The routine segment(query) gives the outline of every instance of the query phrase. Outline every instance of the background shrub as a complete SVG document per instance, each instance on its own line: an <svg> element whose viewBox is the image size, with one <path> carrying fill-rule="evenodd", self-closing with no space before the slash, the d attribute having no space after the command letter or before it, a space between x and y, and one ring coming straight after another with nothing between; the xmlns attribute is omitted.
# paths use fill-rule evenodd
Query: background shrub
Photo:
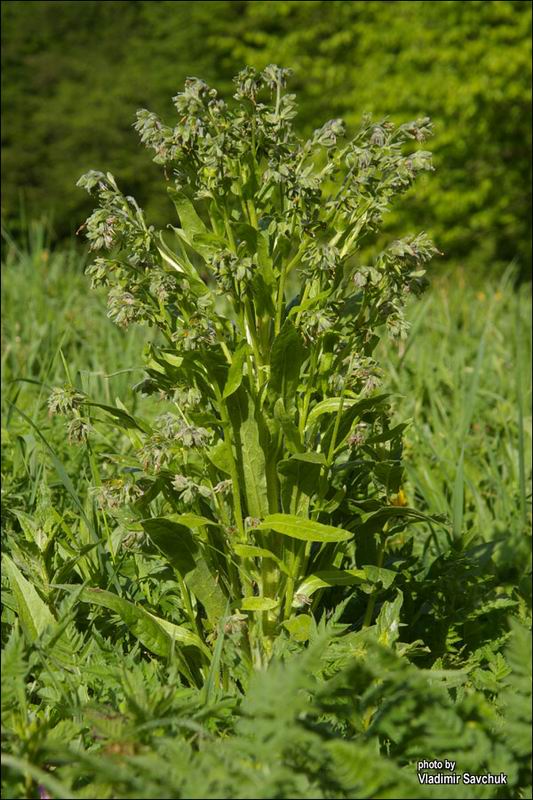
<svg viewBox="0 0 533 800"><path fill-rule="evenodd" d="M246 63L261 68L274 61L295 70L294 88L302 102L298 123L308 134L316 119L342 115L351 126L358 125L363 111L390 115L395 123L427 113L435 122L434 154L438 173L388 222L391 232L423 226L438 243L448 261L469 263L480 269L493 268L517 258L524 276L530 264L531 170L531 3L521 0L418 2L341 2L337 0L243 2L235 0L184 2L11 2L3 4L3 73L4 117L2 137L4 164L3 214L15 218L21 195L32 209L53 209L58 235L74 231L88 208L71 189L78 175L91 166L106 164L145 207L155 222L167 221L173 209L154 189L158 171L141 160L130 124L138 107L151 107L158 113L169 113L168 99L191 73L228 91L230 77Z"/></svg>

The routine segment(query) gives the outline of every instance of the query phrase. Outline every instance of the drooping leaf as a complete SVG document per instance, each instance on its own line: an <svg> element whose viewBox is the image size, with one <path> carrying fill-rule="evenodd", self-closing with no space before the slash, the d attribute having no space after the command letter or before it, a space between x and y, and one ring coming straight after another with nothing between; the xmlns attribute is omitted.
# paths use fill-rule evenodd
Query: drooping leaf
<svg viewBox="0 0 533 800"><path fill-rule="evenodd" d="M312 427L320 415L327 414L336 413L341 405L345 409L353 406L356 402L356 400L349 398L334 397L325 399L312 408L306 420L306 428Z"/></svg>
<svg viewBox="0 0 533 800"><path fill-rule="evenodd" d="M336 586L344 586L355 585L368 579L364 570L347 570L334 569L330 570L324 570L308 576L298 587L295 593L295 598L292 605L296 607L302 605L297 596L310 597L319 589Z"/></svg>
<svg viewBox="0 0 533 800"><path fill-rule="evenodd" d="M128 413L119 408L96 402L88 401L84 405L101 409L114 418L120 427L137 429L145 433L149 432L148 426Z"/></svg>

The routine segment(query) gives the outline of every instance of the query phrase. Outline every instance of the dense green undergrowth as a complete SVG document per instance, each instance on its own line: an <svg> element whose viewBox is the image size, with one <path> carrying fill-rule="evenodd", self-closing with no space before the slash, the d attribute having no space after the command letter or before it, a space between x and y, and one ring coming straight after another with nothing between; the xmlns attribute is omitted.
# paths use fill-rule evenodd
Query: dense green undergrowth
<svg viewBox="0 0 533 800"><path fill-rule="evenodd" d="M438 532L418 526L411 554L398 563L402 581L383 603L377 625L364 634L350 633L350 607L318 623L308 647L288 641L268 670L257 674L243 693L226 693L215 676L200 690L181 685L175 653L157 660L106 614L76 603L76 597L51 586L89 579L107 587L119 580L123 592L172 620L177 612L170 601L173 580L160 557L140 553L135 542L113 542L87 488L91 480L91 451L67 443L63 425L47 413L48 388L64 381L63 355L77 383L104 404L122 396L130 407L149 415L149 405L130 389L140 376L139 350L147 334L140 328L124 333L109 324L102 296L87 295L82 259L76 250L51 252L38 225L28 246L7 245L3 269L3 547L19 568L18 586L35 614L35 631L14 625L17 596L5 589L3 617L3 792L6 797L37 797L40 785L53 797L492 797L530 797L529 722L530 670L528 552L530 455L528 293L505 282L472 287L461 272L434 287L422 302L409 310L410 336L398 346L383 345L382 361L387 387L397 394L397 413L412 420L405 434L406 497L414 507L441 513L461 529L465 545L457 550ZM506 772L509 787L423 787L416 777L416 761L441 757L457 760L457 772ZM238 655L230 634L225 634L219 658L238 667ZM85 520L96 525L105 555L96 560ZM112 451L127 447L121 432L110 427L105 445ZM49 603L56 620L49 626L43 600Z"/></svg>

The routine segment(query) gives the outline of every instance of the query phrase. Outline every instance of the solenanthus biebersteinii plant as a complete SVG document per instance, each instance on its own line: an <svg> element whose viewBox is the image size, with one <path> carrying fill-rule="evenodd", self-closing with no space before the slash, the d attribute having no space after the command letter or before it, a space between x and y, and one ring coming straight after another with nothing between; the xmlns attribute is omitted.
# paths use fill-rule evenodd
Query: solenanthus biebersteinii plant
<svg viewBox="0 0 533 800"><path fill-rule="evenodd" d="M189 79L174 101L179 119L173 128L145 109L138 112L135 128L163 168L179 224L161 232L148 225L134 198L123 195L112 174L92 171L78 181L99 203L84 226L92 251L109 251L88 269L94 286L109 286L109 316L122 326L142 321L159 330L158 343L148 346L146 378L137 388L164 401L166 410L152 426L118 408L101 407L129 434L139 466L128 483L118 478L96 488L101 503L112 511L127 505L131 531L141 530L142 547L158 547L175 570L183 614L178 626L104 591L85 591L82 598L118 611L150 650L165 654L169 645L197 653L196 670L207 670L220 635L238 637L249 666L266 662L280 632L305 642L313 622L331 600L330 586L363 599L360 626L372 623L376 597L394 583L395 571L385 566L405 527L423 516L407 507L402 489L401 436L404 424L392 426L387 396L379 391L380 371L372 355L382 332L401 337L407 331L402 309L408 296L424 290L426 263L437 250L424 233L394 242L369 265L357 257L362 238L379 227L395 196L408 190L418 173L431 169L431 154L416 147L432 133L427 117L398 126L365 118L355 137L347 140L342 120L329 121L303 142L294 133L295 96L284 92L289 71L271 65L260 73L248 68L236 76L234 102L226 103L203 80ZM81 441L88 433L89 399L73 388L54 392L50 409L72 414L70 437ZM183 658L183 674L193 679L193 666Z"/></svg>

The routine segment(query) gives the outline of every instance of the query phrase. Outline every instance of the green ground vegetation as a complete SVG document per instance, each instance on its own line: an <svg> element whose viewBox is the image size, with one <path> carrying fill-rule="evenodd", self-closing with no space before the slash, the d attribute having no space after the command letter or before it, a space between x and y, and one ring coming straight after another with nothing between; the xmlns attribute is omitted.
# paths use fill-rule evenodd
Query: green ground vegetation
<svg viewBox="0 0 533 800"><path fill-rule="evenodd" d="M318 623L306 645L287 637L269 667L248 683L239 672L238 644L227 629L210 678L201 689L181 681L178 651L156 658L131 633L120 614L86 604L60 586L85 583L115 592L167 620L180 619L174 578L164 558L110 526L89 490L96 467L93 450L66 441L64 424L46 411L49 388L65 382L65 363L77 385L105 404L120 396L131 410L149 417L153 405L130 389L141 374L140 354L147 331L133 327L126 334L109 323L101 294L88 294L83 259L76 250L50 249L42 226L35 225L25 243L8 243L3 271L3 511L6 590L3 615L3 778L6 797L35 797L40 785L54 797L530 797L530 583L529 552L531 455L529 293L512 287L512 274L474 287L464 274L437 280L428 294L409 309L410 334L400 345L381 344L384 385L395 394L399 417L412 420L405 433L405 503L445 518L448 525L407 528L390 565L399 573L398 583L380 596L375 624L365 631L351 615L342 588L335 590L333 613ZM459 772L506 772L508 787L431 787L418 784L415 764L430 756L457 759ZM102 476L106 473L105 452L128 452L125 434L112 426L96 444ZM242 691L227 691L217 678L220 666L233 670Z"/></svg>

